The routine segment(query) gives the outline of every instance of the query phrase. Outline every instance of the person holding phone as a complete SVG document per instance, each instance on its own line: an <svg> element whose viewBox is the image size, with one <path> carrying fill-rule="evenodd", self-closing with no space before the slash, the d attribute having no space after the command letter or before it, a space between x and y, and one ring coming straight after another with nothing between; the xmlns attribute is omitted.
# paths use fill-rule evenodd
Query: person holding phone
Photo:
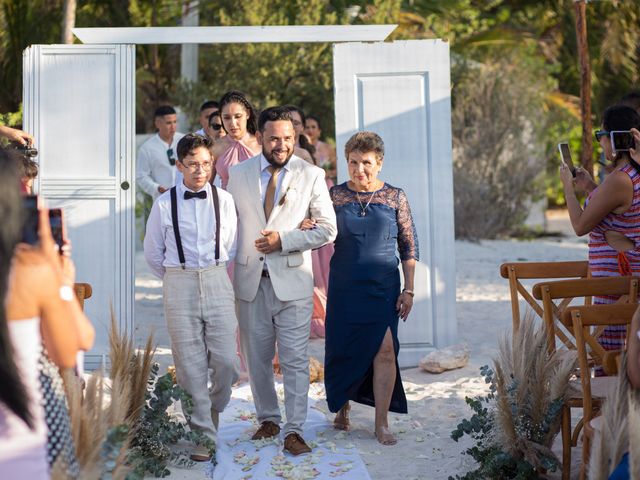
<svg viewBox="0 0 640 480"><path fill-rule="evenodd" d="M3 194L0 198L3 226L0 230L0 295L6 299L4 308L0 310L0 416L0 478L49 479L46 447L47 433L38 377L38 363L43 343L58 368L74 367L78 350L91 348L94 332L73 295L73 265L68 257L59 255L54 245L48 220L48 210L39 210L38 245L28 245L20 242L23 229L24 203L19 191L18 161L7 150L0 148L0 188Z"/></svg>
<svg viewBox="0 0 640 480"><path fill-rule="evenodd" d="M560 167L560 176L563 184L566 201L572 227L578 236L589 234L589 266L592 277L604 277L624 275L640 275L640 165L636 150L627 146L616 146L615 136L610 132L629 131L640 129L640 117L636 111L628 106L615 105L606 109L603 114L602 129L595 133L609 165L610 173L601 184L597 185L584 169L576 169L577 178L574 179L567 165L563 162ZM623 348L626 332L625 327L607 327L598 340L606 350L615 350ZM575 193L576 184L589 193L584 208L580 206ZM594 297L594 304L616 303L616 297Z"/></svg>

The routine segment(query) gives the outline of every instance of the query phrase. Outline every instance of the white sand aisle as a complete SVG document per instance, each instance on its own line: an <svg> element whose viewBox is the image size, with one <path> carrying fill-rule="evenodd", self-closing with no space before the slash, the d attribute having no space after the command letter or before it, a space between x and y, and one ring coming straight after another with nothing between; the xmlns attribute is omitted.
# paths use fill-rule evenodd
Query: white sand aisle
<svg viewBox="0 0 640 480"><path fill-rule="evenodd" d="M312 453L296 457L282 453L282 439L257 441L249 440L257 427L254 406L249 386L246 384L234 390L231 402L220 417L220 429L218 436L217 464L214 471L214 480L239 480L279 478L295 480L341 478L352 480L369 480L370 476L354 445L350 443L344 433L335 431L328 422L324 414L315 408L317 399L324 396L324 387L320 384L311 384L308 415L303 436L313 449ZM277 386L278 395L282 397L283 386L280 382Z"/></svg>

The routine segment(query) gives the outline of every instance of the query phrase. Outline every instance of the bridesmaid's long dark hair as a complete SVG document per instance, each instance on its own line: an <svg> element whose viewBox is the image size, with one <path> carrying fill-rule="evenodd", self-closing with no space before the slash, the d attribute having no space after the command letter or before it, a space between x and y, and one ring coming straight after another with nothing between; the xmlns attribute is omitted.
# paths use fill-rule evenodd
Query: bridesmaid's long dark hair
<svg viewBox="0 0 640 480"><path fill-rule="evenodd" d="M20 240L23 214L22 199L19 189L18 159L13 156L10 152L0 146L0 193L0 217L2 224L0 231L0 297L3 302L0 314L0 401L26 423L29 427L33 428L33 421L29 408L28 396L19 374L14 358L14 352L9 335L6 310L4 302L8 293L9 283L9 274L15 247Z"/></svg>

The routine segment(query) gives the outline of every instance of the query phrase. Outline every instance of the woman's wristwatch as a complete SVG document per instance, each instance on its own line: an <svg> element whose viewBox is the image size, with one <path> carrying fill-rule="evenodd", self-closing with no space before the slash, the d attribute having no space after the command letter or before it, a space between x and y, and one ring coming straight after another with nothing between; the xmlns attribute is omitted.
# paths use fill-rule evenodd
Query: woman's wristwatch
<svg viewBox="0 0 640 480"><path fill-rule="evenodd" d="M402 290L402 293L406 293L412 297L413 299L414 295L414 291L412 290L406 289L406 288Z"/></svg>

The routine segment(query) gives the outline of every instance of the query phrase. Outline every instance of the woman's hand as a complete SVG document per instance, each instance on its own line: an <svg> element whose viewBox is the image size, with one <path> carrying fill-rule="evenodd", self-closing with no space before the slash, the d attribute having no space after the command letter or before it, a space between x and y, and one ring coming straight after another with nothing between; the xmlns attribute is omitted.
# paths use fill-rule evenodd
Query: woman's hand
<svg viewBox="0 0 640 480"><path fill-rule="evenodd" d="M308 218L310 219L304 219L301 223L299 227L299 229L304 230L308 230L316 228L316 220L312 218Z"/></svg>
<svg viewBox="0 0 640 480"><path fill-rule="evenodd" d="M412 308L413 304L413 297L407 292L403 291L399 296L396 303L396 309L398 312L400 318L405 322Z"/></svg>
<svg viewBox="0 0 640 480"><path fill-rule="evenodd" d="M634 160L638 163L640 163L640 132L638 129L632 128L630 130L633 136L635 148L630 149L630 154L633 159Z"/></svg>
<svg viewBox="0 0 640 480"><path fill-rule="evenodd" d="M565 191L573 191L574 187L574 178L568 166L563 162L562 162L559 168L560 178L563 184Z"/></svg>
<svg viewBox="0 0 640 480"><path fill-rule="evenodd" d="M589 193L594 190L597 186L595 182L591 176L588 171L581 167L576 167L575 170L576 175L575 178L575 186L580 190Z"/></svg>

